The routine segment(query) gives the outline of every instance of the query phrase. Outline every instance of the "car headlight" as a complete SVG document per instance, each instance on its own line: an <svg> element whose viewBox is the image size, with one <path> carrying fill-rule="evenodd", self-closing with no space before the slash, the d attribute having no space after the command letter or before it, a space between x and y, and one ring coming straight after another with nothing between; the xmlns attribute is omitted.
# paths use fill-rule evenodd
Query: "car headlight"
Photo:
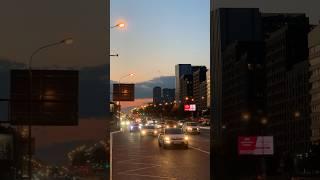
<svg viewBox="0 0 320 180"><path fill-rule="evenodd" d="M178 126L174 125L173 127L176 128Z"/></svg>
<svg viewBox="0 0 320 180"><path fill-rule="evenodd" d="M131 123L128 121L126 121L126 125L129 125Z"/></svg>
<svg viewBox="0 0 320 180"><path fill-rule="evenodd" d="M170 141L170 138L169 137L165 137L165 141Z"/></svg>
<svg viewBox="0 0 320 180"><path fill-rule="evenodd" d="M169 125L167 125L166 128L169 128Z"/></svg>
<svg viewBox="0 0 320 180"><path fill-rule="evenodd" d="M157 134L158 132L159 131L155 130L154 133Z"/></svg>
<svg viewBox="0 0 320 180"><path fill-rule="evenodd" d="M121 125L125 125L125 122L123 121L121 121Z"/></svg>
<svg viewBox="0 0 320 180"><path fill-rule="evenodd" d="M190 127L188 127L187 130L191 131L193 129Z"/></svg>
<svg viewBox="0 0 320 180"><path fill-rule="evenodd" d="M184 136L184 140L188 140L188 136Z"/></svg>
<svg viewBox="0 0 320 180"><path fill-rule="evenodd" d="M143 129L142 134L146 134L146 131L144 130Z"/></svg>

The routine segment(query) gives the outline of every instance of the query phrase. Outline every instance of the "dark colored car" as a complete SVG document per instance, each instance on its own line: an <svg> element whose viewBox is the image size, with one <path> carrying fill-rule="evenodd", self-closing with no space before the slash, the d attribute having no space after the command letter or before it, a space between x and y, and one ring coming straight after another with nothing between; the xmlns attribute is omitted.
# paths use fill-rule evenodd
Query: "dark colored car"
<svg viewBox="0 0 320 180"><path fill-rule="evenodd" d="M129 128L130 131L131 132L136 132L140 131L140 127L138 123L132 123Z"/></svg>
<svg viewBox="0 0 320 180"><path fill-rule="evenodd" d="M177 128L178 126L177 122L172 120L168 120L167 122L166 120L165 127L166 128Z"/></svg>

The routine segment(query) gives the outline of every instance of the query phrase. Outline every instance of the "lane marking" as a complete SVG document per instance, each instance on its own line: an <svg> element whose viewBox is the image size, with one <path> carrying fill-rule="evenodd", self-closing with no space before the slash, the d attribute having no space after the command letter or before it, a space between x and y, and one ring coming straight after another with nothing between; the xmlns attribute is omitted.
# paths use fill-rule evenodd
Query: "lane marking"
<svg viewBox="0 0 320 180"><path fill-rule="evenodd" d="M152 178L167 179L176 180L176 178L163 176L154 176L150 175L136 174L122 173L118 173L118 174L131 176L135 176L146 177Z"/></svg>
<svg viewBox="0 0 320 180"><path fill-rule="evenodd" d="M210 155L210 152L202 150L193 146L189 145L190 148L197 150L206 154Z"/></svg>
<svg viewBox="0 0 320 180"><path fill-rule="evenodd" d="M149 169L157 167L162 167L158 165L153 165L155 166L152 166L140 168L128 170L121 172L118 173L124 173L138 171L142 170Z"/></svg>
<svg viewBox="0 0 320 180"><path fill-rule="evenodd" d="M141 160L154 157L155 156L148 156L150 157L145 157L130 159L119 161L116 162L118 163L123 163L129 161L137 160Z"/></svg>
<svg viewBox="0 0 320 180"><path fill-rule="evenodd" d="M146 165L157 166L161 166L157 164L144 163L142 163L136 162L138 163L132 162L128 162L128 164L137 164Z"/></svg>
<svg viewBox="0 0 320 180"><path fill-rule="evenodd" d="M109 145L110 149L109 152L110 150L110 158L109 156L110 160L110 174L109 179L112 180L113 166L113 135L122 132L120 131L113 131L115 132L110 132L110 141Z"/></svg>

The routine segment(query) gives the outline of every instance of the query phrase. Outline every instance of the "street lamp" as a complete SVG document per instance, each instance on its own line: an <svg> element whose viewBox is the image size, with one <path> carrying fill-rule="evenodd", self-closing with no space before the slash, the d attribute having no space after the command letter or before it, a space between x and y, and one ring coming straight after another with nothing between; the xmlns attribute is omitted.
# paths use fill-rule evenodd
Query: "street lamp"
<svg viewBox="0 0 320 180"><path fill-rule="evenodd" d="M64 39L60 41L48 44L40 47L35 50L31 55L29 59L28 66L29 66L29 70L31 70L32 62L33 58L36 54L42 50L47 49L47 48L59 45L66 44L64 45L69 45L73 43L73 39L71 38L67 38L65 39Z"/></svg>
<svg viewBox="0 0 320 180"><path fill-rule="evenodd" d="M29 76L30 80L29 79L30 85L29 106L29 115L28 134L28 175L30 180L32 179L32 153L31 146L32 130L31 126L32 114L32 108L31 110L32 104L32 67L33 57L38 53L41 51L46 49L52 47L64 44L67 45L69 45L73 43L73 39L71 38L67 38L60 41L47 44L42 46L38 48L34 51L33 52L30 57L28 63Z"/></svg>
<svg viewBox="0 0 320 180"><path fill-rule="evenodd" d="M295 113L294 111L294 116L295 118L299 118L301 115L302 114L298 111L296 111Z"/></svg>
<svg viewBox="0 0 320 180"><path fill-rule="evenodd" d="M125 26L125 24L123 23L119 23L115 25L110 27L110 29L117 27L122 28L126 27Z"/></svg>
<svg viewBox="0 0 320 180"><path fill-rule="evenodd" d="M131 74L128 74L124 76L120 77L120 78L118 82L119 86L119 90L121 90L121 80L127 77L131 77L135 75L134 73L129 73ZM118 101L119 109L119 120L120 122L121 114L121 103L120 102L122 101Z"/></svg>
<svg viewBox="0 0 320 180"><path fill-rule="evenodd" d="M244 113L242 113L242 118L244 121L248 121L250 118L250 113L246 112Z"/></svg>

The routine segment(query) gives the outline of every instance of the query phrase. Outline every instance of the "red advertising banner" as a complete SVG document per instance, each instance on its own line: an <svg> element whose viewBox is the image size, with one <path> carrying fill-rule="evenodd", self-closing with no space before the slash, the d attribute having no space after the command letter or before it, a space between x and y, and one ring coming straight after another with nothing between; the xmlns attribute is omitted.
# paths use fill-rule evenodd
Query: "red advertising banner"
<svg viewBox="0 0 320 180"><path fill-rule="evenodd" d="M238 154L241 155L273 155L274 151L273 144L273 136L251 136L245 137L242 136L238 137Z"/></svg>
<svg viewBox="0 0 320 180"><path fill-rule="evenodd" d="M196 111L196 105L194 104L188 104L184 105L184 111Z"/></svg>

